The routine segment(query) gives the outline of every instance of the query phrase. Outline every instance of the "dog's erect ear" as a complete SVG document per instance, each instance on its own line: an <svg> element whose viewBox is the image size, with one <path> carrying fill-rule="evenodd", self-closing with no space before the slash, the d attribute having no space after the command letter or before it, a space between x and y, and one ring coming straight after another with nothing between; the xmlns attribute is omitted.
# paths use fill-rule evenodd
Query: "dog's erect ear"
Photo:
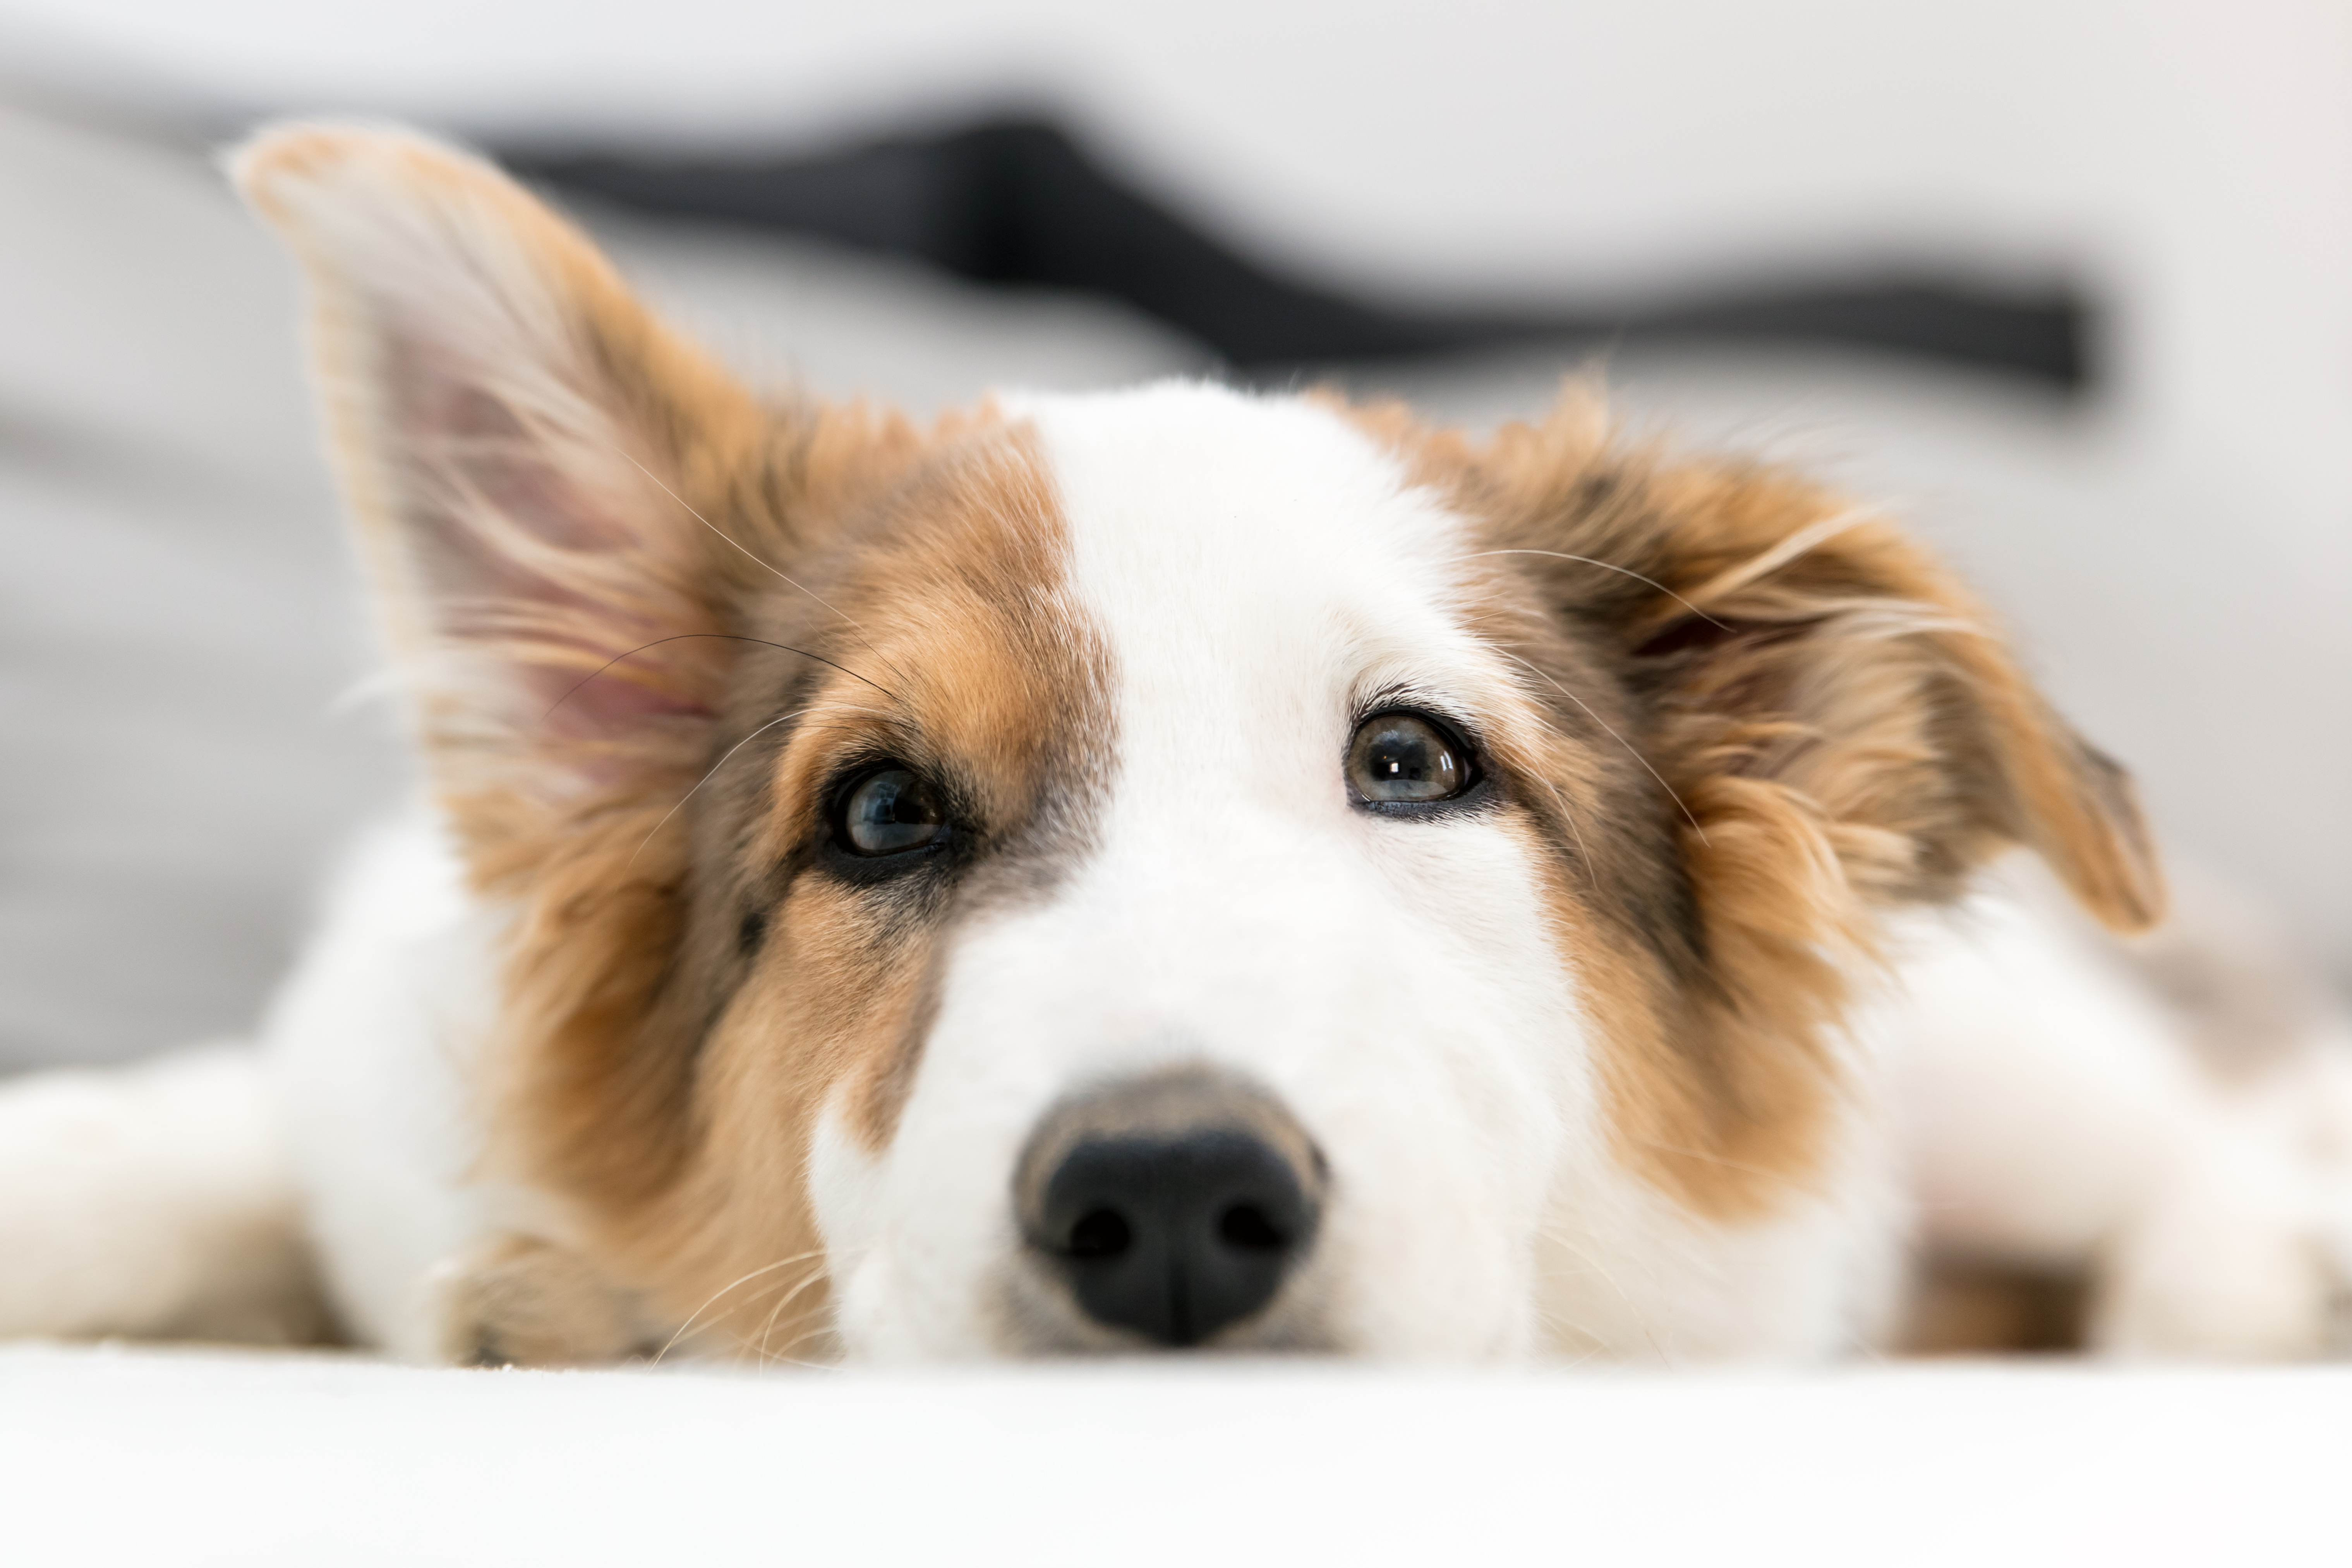
<svg viewBox="0 0 2352 1568"><path fill-rule="evenodd" d="M1874 904L1941 900L1956 894L1976 866L2009 844L2037 850L2086 907L2116 930L2140 930L2162 914L2163 883L2127 776L2066 726L2011 658L1985 613L1948 571L1895 525L1797 479L1757 467L1629 461L1601 438L1597 408L1574 396L1543 426L1507 429L1493 447L1488 472L1507 487L1504 546L1527 552L1556 602L1612 632L1649 702L1649 750L1700 829L1690 853L1703 883L1778 889L1780 902L1802 901L1800 841L1830 852L1844 886Z"/></svg>
<svg viewBox="0 0 2352 1568"><path fill-rule="evenodd" d="M233 155L230 171L248 202L287 239L308 274L314 371L349 510L357 524L397 677L475 884L515 910L501 990L502 1047L489 1060L488 1162L502 1172L636 1224L686 1159L684 1103L695 1017L656 1014L687 921L688 829L673 809L705 766L738 648L736 610L790 548L771 462L780 425L736 383L654 322L582 236L483 162L400 132L300 125L263 132Z"/></svg>
<svg viewBox="0 0 2352 1568"><path fill-rule="evenodd" d="M382 619L443 791L480 809L457 814L471 837L514 807L562 814L632 798L666 782L706 743L705 726L736 646L720 637L736 549L695 515L719 516L762 437L764 416L738 384L654 322L582 236L481 161L401 132L297 125L262 132L234 154L229 166L241 192L291 245L309 277L314 361L345 494L376 584Z"/></svg>

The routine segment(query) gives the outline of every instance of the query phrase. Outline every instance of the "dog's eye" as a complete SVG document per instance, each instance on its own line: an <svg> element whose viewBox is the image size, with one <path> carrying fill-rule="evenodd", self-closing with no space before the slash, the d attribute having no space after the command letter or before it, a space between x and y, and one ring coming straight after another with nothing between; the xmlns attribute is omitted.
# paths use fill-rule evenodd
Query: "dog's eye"
<svg viewBox="0 0 2352 1568"><path fill-rule="evenodd" d="M1434 721L1418 714L1399 711L1375 715L1360 723L1348 752L1347 777L1349 789L1358 799L1369 803L1422 804L1444 800L1462 795L1476 782L1469 750L1457 738Z"/></svg>
<svg viewBox="0 0 2352 1568"><path fill-rule="evenodd" d="M889 856L929 846L946 837L946 816L933 789L916 773L901 766L884 766L866 774L844 795L838 836L845 847L860 856L873 857Z"/></svg>

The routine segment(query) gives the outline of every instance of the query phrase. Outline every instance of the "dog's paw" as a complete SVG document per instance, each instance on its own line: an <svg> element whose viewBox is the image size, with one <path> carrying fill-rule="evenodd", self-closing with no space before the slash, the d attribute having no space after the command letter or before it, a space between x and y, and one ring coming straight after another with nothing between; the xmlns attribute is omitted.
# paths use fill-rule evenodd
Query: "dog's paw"
<svg viewBox="0 0 2352 1568"><path fill-rule="evenodd" d="M2224 1145L2187 1162L2111 1241L2099 1267L2088 1327L2092 1348L2125 1357L2247 1361L2309 1359L2347 1353L2347 1306L2352 1296L2340 1226L2331 1223L2332 1184L2298 1161L2275 1157L2276 1148Z"/></svg>
<svg viewBox="0 0 2352 1568"><path fill-rule="evenodd" d="M605 1284L575 1253L537 1237L509 1234L493 1238L436 1267L429 1282L437 1354L446 1363L476 1367L604 1365L643 1355L651 1348L627 1296Z"/></svg>
<svg viewBox="0 0 2352 1568"><path fill-rule="evenodd" d="M250 1049L204 1047L128 1068L37 1073L0 1085L0 1337L143 1337L270 1343L315 1342L330 1335L328 1314L312 1267L268 1066Z"/></svg>

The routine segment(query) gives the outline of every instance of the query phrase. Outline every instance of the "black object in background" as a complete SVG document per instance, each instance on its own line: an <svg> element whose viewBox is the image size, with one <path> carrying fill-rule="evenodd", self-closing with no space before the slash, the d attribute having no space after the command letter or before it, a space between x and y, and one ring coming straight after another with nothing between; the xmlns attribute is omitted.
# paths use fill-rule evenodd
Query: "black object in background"
<svg viewBox="0 0 2352 1568"><path fill-rule="evenodd" d="M1118 299L1197 338L1237 368L1258 372L1539 340L1806 340L1862 345L2023 374L2078 390L2085 384L2085 306L2068 290L2000 292L1915 276L1860 287L1759 288L1644 310L1496 314L1381 309L1277 276L1253 264L1097 166L1062 131L1044 121L1014 118L936 136L877 142L825 156L783 160L508 153L509 166L559 186L650 212L809 234L923 260L976 282L1078 289Z"/></svg>

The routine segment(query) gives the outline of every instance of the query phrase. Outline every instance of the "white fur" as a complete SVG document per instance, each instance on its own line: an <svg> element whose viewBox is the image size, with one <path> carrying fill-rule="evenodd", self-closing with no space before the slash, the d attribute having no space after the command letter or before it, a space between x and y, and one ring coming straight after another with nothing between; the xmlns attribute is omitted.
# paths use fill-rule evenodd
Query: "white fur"
<svg viewBox="0 0 2352 1568"><path fill-rule="evenodd" d="M289 1136L305 1194L307 1220L331 1297L351 1331L408 1360L433 1360L441 1342L431 1270L488 1233L499 1212L490 1194L470 1180L480 1138L471 1112L469 1070L494 1014L498 916L475 907L455 851L434 813L423 806L373 831L360 845L327 910L324 924L272 1007L264 1037L286 1092Z"/></svg>

